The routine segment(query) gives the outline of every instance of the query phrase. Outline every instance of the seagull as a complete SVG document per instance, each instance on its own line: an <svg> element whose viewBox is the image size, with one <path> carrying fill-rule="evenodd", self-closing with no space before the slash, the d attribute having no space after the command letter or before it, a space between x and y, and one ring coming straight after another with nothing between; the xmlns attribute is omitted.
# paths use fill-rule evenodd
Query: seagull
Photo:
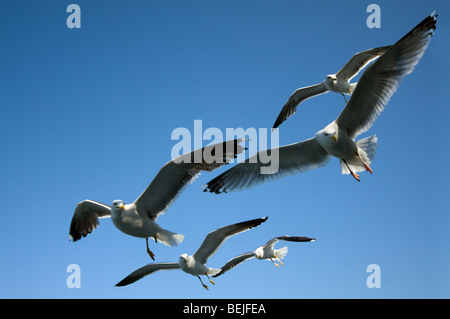
<svg viewBox="0 0 450 319"><path fill-rule="evenodd" d="M180 156L170 161L163 166L153 180L141 195L132 203L126 204L121 200L113 200L112 206L88 199L81 202L76 206L70 227L70 237L74 242L86 236L99 226L99 218L111 217L113 223L119 230L128 235L146 239L147 253L154 261L154 253L149 249L148 238L152 238L168 246L176 246L184 240L184 235L171 232L160 227L156 222L159 215L164 213L188 183L192 183L201 171L211 171L226 164L246 149L238 144L245 139L237 139L231 141L207 146L203 148Z"/></svg>
<svg viewBox="0 0 450 319"><path fill-rule="evenodd" d="M357 83L350 83L350 80L358 74L366 65L386 52L391 46L386 46L382 47L374 48L357 53L346 63L342 69L335 74L330 74L326 76L323 82L310 86L299 88L290 96L279 115L274 124L273 129L277 128L283 122L296 112L297 106L302 102L314 96L323 94L331 91L342 94L346 104L347 100L344 94L351 95L356 87Z"/></svg>
<svg viewBox="0 0 450 319"><path fill-rule="evenodd" d="M308 237L296 236L286 236L282 236L276 237L270 240L264 245L259 247L252 252L248 252L235 257L230 260L222 267L220 272L214 275L213 274L213 278L217 277L221 275L243 262L247 260L255 257L260 260L267 259L271 260L275 266L280 267L273 259L276 259L280 264L284 266L284 265L281 261L286 255L288 251L288 247L286 246L279 249L274 249L274 245L281 240L295 242L309 242L314 241L317 239Z"/></svg>
<svg viewBox="0 0 450 319"><path fill-rule="evenodd" d="M207 259L213 255L219 248L223 244L225 240L232 236L258 226L267 220L269 217L264 217L230 225L220 228L208 234L199 248L192 256L185 253L180 255L178 262L171 262L155 263L149 264L138 269L116 284L116 286L125 286L135 282L148 275L154 272L161 270L181 269L181 270L198 278L205 289L209 290L208 286L204 284L199 275L205 275L212 284L216 284L210 279L209 275L214 275L220 272L222 270L207 267L206 265Z"/></svg>
<svg viewBox="0 0 450 319"><path fill-rule="evenodd" d="M359 182L358 172L366 170L372 173L370 166L375 154L378 138L374 135L355 142L355 138L369 129L382 111L398 87L403 77L412 72L423 55L436 28L436 16L434 12L397 42L364 71L350 99L337 119L315 134L313 138L281 147L271 149L257 153L243 162L226 171L206 184L204 191L219 193L241 189L249 188L257 184L292 174L298 173L325 166L332 156L340 160L342 174L350 174ZM268 167L263 164L268 154L279 164ZM261 167L267 168L265 174L261 174Z"/></svg>

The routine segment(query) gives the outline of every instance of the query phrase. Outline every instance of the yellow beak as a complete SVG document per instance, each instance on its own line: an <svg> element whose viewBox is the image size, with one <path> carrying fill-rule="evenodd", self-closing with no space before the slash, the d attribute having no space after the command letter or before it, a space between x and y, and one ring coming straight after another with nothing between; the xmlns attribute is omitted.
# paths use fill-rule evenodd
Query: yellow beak
<svg viewBox="0 0 450 319"><path fill-rule="evenodd" d="M120 206L119 207L120 209L125 210L125 205L123 204Z"/></svg>
<svg viewBox="0 0 450 319"><path fill-rule="evenodd" d="M337 140L336 132L332 137L331 135L331 139L336 142Z"/></svg>

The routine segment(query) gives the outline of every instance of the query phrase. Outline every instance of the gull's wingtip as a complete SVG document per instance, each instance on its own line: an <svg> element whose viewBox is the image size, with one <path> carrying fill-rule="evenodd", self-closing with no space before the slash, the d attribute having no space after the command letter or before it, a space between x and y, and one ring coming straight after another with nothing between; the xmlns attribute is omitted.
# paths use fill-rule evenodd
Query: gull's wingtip
<svg viewBox="0 0 450 319"><path fill-rule="evenodd" d="M114 287L122 287L127 285L124 281L123 279L122 281L121 281L114 285Z"/></svg>

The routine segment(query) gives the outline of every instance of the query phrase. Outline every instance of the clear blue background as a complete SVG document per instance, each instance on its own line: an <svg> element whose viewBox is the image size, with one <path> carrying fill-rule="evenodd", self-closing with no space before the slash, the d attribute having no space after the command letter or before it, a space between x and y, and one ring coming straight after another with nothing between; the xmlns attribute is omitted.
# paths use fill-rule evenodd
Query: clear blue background
<svg viewBox="0 0 450 319"><path fill-rule="evenodd" d="M450 7L446 1L377 1L381 8L381 29L369 29L366 25L368 1L311 2L295 1L75 1L81 8L81 30L66 27L68 1L2 1L0 5L0 99L1 165L0 298L450 298L449 211L449 100L448 96ZM69 241L69 226L76 204L86 198L108 203L119 198L132 203L167 161L176 142L171 140L172 131L181 126L193 131L194 119L202 120L203 128L270 128L288 97L296 88L321 82L326 74L337 72L355 52L394 43L434 10L439 13L437 29L425 54L412 74L407 76L373 127L361 137L377 134L379 141L372 174L361 173L361 183L341 173L337 159L332 159L326 167L261 185L245 191L218 195L202 192L200 187L226 169L202 174L157 221L166 229L185 234L185 241L175 249L151 242L158 261L176 261L181 253L194 253L208 232L228 224L269 215L269 220L260 227L229 239L207 264L218 268L233 256L254 249L273 237L286 234L316 237L315 243L288 243L289 252L280 270L269 261L250 260L217 279L207 292L196 278L179 271L158 272L128 287L118 288L113 286L132 271L150 262L144 240L127 236L115 229L110 219L101 219L99 228L78 242ZM344 106L342 96L329 93L305 102L280 129L280 145L305 140L336 118ZM368 289L366 267L372 263L381 266L381 288ZM70 263L81 267L81 288L68 289L66 283Z"/></svg>

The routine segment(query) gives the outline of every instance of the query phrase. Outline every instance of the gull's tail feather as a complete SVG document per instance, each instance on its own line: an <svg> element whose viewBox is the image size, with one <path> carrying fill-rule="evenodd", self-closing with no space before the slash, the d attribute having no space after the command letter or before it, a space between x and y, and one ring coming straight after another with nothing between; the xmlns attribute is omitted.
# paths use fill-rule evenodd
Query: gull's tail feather
<svg viewBox="0 0 450 319"><path fill-rule="evenodd" d="M171 232L167 230L163 229L157 233L157 241L163 243L164 245L172 247L173 246L178 246L184 239L184 235Z"/></svg>
<svg viewBox="0 0 450 319"><path fill-rule="evenodd" d="M375 134L371 136L363 139L356 142L358 148L358 152L361 158L366 164L370 165L374 159L378 140ZM351 158L346 160L348 165L353 172L358 172L365 171L366 169L364 164L356 155ZM340 162L341 166L341 170L342 174L351 174L346 164L341 160Z"/></svg>
<svg viewBox="0 0 450 319"><path fill-rule="evenodd" d="M286 246L279 249L276 249L275 252L276 256L278 259L282 259L287 255L288 251L288 247Z"/></svg>

